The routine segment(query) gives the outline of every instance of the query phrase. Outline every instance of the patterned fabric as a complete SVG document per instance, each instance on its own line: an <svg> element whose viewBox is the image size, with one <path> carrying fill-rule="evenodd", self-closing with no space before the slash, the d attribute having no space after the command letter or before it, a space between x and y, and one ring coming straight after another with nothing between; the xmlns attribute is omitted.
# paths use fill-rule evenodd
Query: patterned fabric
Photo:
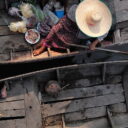
<svg viewBox="0 0 128 128"><path fill-rule="evenodd" d="M77 23L72 22L70 19L69 20L67 16L63 16L65 17L61 18L59 22L57 23L59 24L54 25L49 33L46 38L41 41L43 46L45 45L47 47L61 48L65 49L65 48L70 46L65 43L79 43L80 40L76 37L76 34L78 30L78 28L76 24Z"/></svg>

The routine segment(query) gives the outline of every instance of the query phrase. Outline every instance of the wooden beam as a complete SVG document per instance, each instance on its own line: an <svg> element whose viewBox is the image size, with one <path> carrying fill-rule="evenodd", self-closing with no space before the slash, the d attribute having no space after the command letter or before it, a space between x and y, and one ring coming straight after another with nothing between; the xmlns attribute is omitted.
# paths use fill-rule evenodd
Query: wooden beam
<svg viewBox="0 0 128 128"><path fill-rule="evenodd" d="M44 128L62 128L62 126L60 125L55 125L51 126L47 126Z"/></svg>
<svg viewBox="0 0 128 128"><path fill-rule="evenodd" d="M106 84L115 84L123 82L122 81L122 75L110 75L106 77Z"/></svg>
<svg viewBox="0 0 128 128"><path fill-rule="evenodd" d="M102 117L107 115L106 110L106 106L102 106L102 107L89 108L78 112L66 113L65 116L65 121L68 122L77 121L79 120L92 119L99 117ZM126 105L123 103L118 103L120 104L109 105L109 110L110 108L111 112L115 114L122 113L126 112Z"/></svg>
<svg viewBox="0 0 128 128"><path fill-rule="evenodd" d="M11 58L10 53L3 53L1 54L0 55L0 61L7 61L11 60Z"/></svg>
<svg viewBox="0 0 128 128"><path fill-rule="evenodd" d="M121 35L122 41L128 40L128 26L124 28L121 30Z"/></svg>
<svg viewBox="0 0 128 128"><path fill-rule="evenodd" d="M15 35L10 35L8 36L1 36L0 39L1 40L0 47L1 51L0 49L0 53L2 53L13 50L19 50L20 51L24 49L30 49L30 46L26 43L24 39L24 35L17 35L19 36Z"/></svg>
<svg viewBox="0 0 128 128"><path fill-rule="evenodd" d="M66 128L72 128L76 127L81 128L87 128L85 127L90 128L110 128L107 118L99 118L101 119L96 119L91 121L85 122L78 122L70 123L66 125ZM121 128L125 128L128 127L128 114L119 114L121 115L113 116L113 120L116 126L117 127Z"/></svg>
<svg viewBox="0 0 128 128"><path fill-rule="evenodd" d="M0 127L3 128L27 128L26 125L25 119L15 119L11 120L1 120L0 123Z"/></svg>
<svg viewBox="0 0 128 128"><path fill-rule="evenodd" d="M96 121L96 119L92 121L86 122L78 122L70 123L66 125L66 128L75 128L73 127L80 128L110 128L108 122L106 118L100 118L102 119L97 119Z"/></svg>
<svg viewBox="0 0 128 128"><path fill-rule="evenodd" d="M4 121L0 121L0 127L3 128L16 128L15 125L15 120L6 120Z"/></svg>
<svg viewBox="0 0 128 128"><path fill-rule="evenodd" d="M77 100L73 100L67 101L56 103L46 104L42 105L42 111L43 117L46 117L59 114L64 113L79 111L84 109L92 107L96 107L100 106L109 105L117 103L124 102L125 98L124 100L124 95L122 94L117 93L119 94L112 94L101 96L94 97L88 98Z"/></svg>
<svg viewBox="0 0 128 128"><path fill-rule="evenodd" d="M117 103L119 104L115 104L111 105L108 107L112 113L123 113L127 111L126 108L126 104L124 103Z"/></svg>
<svg viewBox="0 0 128 128"><path fill-rule="evenodd" d="M127 11L128 1L126 0L114 0L114 5L116 14L116 18L118 24L120 22L127 21L128 19L128 9Z"/></svg>
<svg viewBox="0 0 128 128"><path fill-rule="evenodd" d="M101 75L101 66L99 65L85 65L87 66L82 65L79 67L71 67L73 68L69 67L71 68L61 69L59 70L60 74L60 79L62 79L64 81L71 81L75 79L75 80L80 79L82 79L88 76L96 76Z"/></svg>
<svg viewBox="0 0 128 128"><path fill-rule="evenodd" d="M45 118L43 118L44 124L45 126L49 126L54 125L62 124L62 116L60 115L56 116L53 116Z"/></svg>
<svg viewBox="0 0 128 128"><path fill-rule="evenodd" d="M15 128L27 128L26 124L26 120L24 119L16 119L15 122Z"/></svg>
<svg viewBox="0 0 128 128"><path fill-rule="evenodd" d="M90 108L77 112L67 113L65 115L65 121L68 122L76 121L88 119L97 118L98 117L102 117L106 115L106 107L104 106L100 107Z"/></svg>
<svg viewBox="0 0 128 128"><path fill-rule="evenodd" d="M41 116L40 105L39 100L37 94L37 87L38 87L36 82L35 81L31 79L28 79L24 81L24 86L26 90L25 99L25 104L26 114L26 118L27 128L41 128L42 124Z"/></svg>
<svg viewBox="0 0 128 128"><path fill-rule="evenodd" d="M5 9L5 0L0 0L0 9Z"/></svg>
<svg viewBox="0 0 128 128"><path fill-rule="evenodd" d="M128 110L128 71L126 71L125 73L124 71L123 77L123 81L124 91L126 103L127 107L127 112Z"/></svg>
<svg viewBox="0 0 128 128"><path fill-rule="evenodd" d="M21 109L19 110L9 110L1 111L0 109L0 118L6 118L19 117L25 117L25 109Z"/></svg>
<svg viewBox="0 0 128 128"><path fill-rule="evenodd" d="M71 81L64 81L62 80L64 79L60 80L64 82L62 83L65 84L69 84L71 85L67 88L73 89L71 88L83 88L90 87L95 85L99 85L103 83L102 80L101 76L90 76L92 77L82 78L84 79L81 78L77 80L75 79Z"/></svg>
<svg viewBox="0 0 128 128"><path fill-rule="evenodd" d="M52 102L50 101L54 102L53 101L55 102L65 100L77 99L95 96L97 96L109 94L115 94L123 92L123 89L121 84L108 84L106 85L100 85L92 87L82 88L77 88L64 90L59 93L58 97L54 98L55 97L51 97L46 95L42 97L44 103L45 102Z"/></svg>
<svg viewBox="0 0 128 128"><path fill-rule="evenodd" d="M120 29L118 29L114 31L114 43L121 42L122 40L121 41L121 36Z"/></svg>
<svg viewBox="0 0 128 128"><path fill-rule="evenodd" d="M21 20L21 19L10 16L8 14L5 10L0 10L0 25L8 25L12 22L18 21Z"/></svg>
<svg viewBox="0 0 128 128"><path fill-rule="evenodd" d="M15 33L11 31L10 31L8 26L0 26L0 36L11 35L12 35L19 34L15 32Z"/></svg>
<svg viewBox="0 0 128 128"><path fill-rule="evenodd" d="M24 100L20 100L18 101L6 102L0 103L0 109L1 111L6 110L11 110L16 109L14 110L19 109L24 109L25 108L24 104Z"/></svg>
<svg viewBox="0 0 128 128"><path fill-rule="evenodd" d="M32 51L22 51L20 52L12 52L12 60L15 61L21 61L28 60L32 59L31 52Z"/></svg>

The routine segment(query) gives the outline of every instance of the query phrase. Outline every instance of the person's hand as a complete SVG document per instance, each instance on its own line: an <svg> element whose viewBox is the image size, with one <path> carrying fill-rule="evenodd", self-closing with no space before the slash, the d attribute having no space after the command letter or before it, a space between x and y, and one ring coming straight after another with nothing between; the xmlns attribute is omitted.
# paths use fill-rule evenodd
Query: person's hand
<svg viewBox="0 0 128 128"><path fill-rule="evenodd" d="M42 47L40 47L40 48L33 51L33 55L35 56L40 54L45 51L46 47L44 46Z"/></svg>
<svg viewBox="0 0 128 128"><path fill-rule="evenodd" d="M37 49L33 51L33 55L36 56L40 54L41 54L41 53L40 49Z"/></svg>

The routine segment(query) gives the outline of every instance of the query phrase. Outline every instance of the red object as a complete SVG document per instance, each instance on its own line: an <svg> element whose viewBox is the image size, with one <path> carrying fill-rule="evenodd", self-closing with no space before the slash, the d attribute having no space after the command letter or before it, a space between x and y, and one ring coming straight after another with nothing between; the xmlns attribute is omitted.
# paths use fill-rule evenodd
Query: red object
<svg viewBox="0 0 128 128"><path fill-rule="evenodd" d="M78 33L78 28L75 22L74 22L67 18L69 17L65 16L62 18L61 18L59 22L57 23L59 24L54 25L50 31L46 38L41 41L43 46L45 45L47 47L61 48L64 49L67 47L70 47L65 43L78 43L79 41L80 40L76 37L77 31Z"/></svg>

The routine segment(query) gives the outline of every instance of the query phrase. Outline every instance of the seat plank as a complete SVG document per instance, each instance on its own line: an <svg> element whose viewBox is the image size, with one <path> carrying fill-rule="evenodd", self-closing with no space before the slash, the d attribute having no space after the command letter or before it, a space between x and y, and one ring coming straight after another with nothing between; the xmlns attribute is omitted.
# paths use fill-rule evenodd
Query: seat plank
<svg viewBox="0 0 128 128"><path fill-rule="evenodd" d="M77 88L64 90L59 93L58 97L56 97L56 98L45 95L43 98L42 96L43 102L48 102L55 101L55 102L63 100L70 100L68 99L72 100L70 99L82 98L95 96L109 94L119 93L123 92L122 84L108 84L106 85L100 85L92 87L82 88Z"/></svg>
<svg viewBox="0 0 128 128"><path fill-rule="evenodd" d="M26 90L25 99L26 114L26 118L27 128L41 128L42 124L41 116L40 105L39 100L36 94L37 90L37 85L34 80L29 79L24 81L24 86Z"/></svg>
<svg viewBox="0 0 128 128"><path fill-rule="evenodd" d="M42 107L42 111L43 117L46 117L59 114L64 113L73 112L82 110L86 108L95 107L101 106L114 104L122 102L126 101L125 100L124 95L122 94L110 94L108 95L100 96L88 98L77 100L73 100L61 102L48 104L43 104Z"/></svg>

